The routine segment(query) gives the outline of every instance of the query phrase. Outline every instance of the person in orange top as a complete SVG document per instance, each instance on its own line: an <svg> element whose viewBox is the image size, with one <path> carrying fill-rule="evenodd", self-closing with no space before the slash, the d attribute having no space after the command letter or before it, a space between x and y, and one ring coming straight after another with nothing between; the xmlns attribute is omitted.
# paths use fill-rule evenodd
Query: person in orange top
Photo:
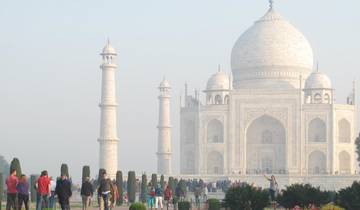
<svg viewBox="0 0 360 210"><path fill-rule="evenodd" d="M8 176L6 180L7 190L7 197L6 210L10 210L12 208L15 210L17 210L16 199L17 195L17 191L16 187L19 181L16 175L16 171L15 169L11 169L10 172L10 176Z"/></svg>
<svg viewBox="0 0 360 210"><path fill-rule="evenodd" d="M48 176L48 172L45 170L41 172L41 176L38 179L36 184L37 190L37 200L36 209L38 210L42 210L40 209L44 208L48 208L50 191L50 185L51 181L49 177ZM44 207L42 205L42 204L44 201L45 205Z"/></svg>

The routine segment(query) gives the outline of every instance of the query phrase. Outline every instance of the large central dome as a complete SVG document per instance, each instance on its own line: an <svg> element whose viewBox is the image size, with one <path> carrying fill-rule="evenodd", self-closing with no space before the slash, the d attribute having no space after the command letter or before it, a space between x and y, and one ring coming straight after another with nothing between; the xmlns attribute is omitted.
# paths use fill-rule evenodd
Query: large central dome
<svg viewBox="0 0 360 210"><path fill-rule="evenodd" d="M311 73L313 66L313 54L311 46L303 34L299 31L272 8L270 8L265 15L261 18L243 34L242 34L233 47L231 58L231 63L234 80L233 81L234 88L298 88L300 74L304 80Z"/></svg>

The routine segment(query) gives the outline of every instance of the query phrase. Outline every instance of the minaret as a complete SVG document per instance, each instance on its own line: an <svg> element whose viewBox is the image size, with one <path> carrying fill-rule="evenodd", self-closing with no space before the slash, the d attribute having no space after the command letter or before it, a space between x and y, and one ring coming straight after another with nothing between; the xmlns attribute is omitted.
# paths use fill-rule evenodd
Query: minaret
<svg viewBox="0 0 360 210"><path fill-rule="evenodd" d="M171 137L170 114L170 92L169 92L171 88L169 82L164 78L162 82L161 82L159 86L160 94L158 98L159 100L159 111L158 134L158 150L157 154L158 160L158 174L164 174L168 175L172 173L171 162L172 161L171 156L172 155L171 148Z"/></svg>
<svg viewBox="0 0 360 210"><path fill-rule="evenodd" d="M117 145L118 147L117 126L117 109L116 94L115 75L115 71L117 67L116 62L116 58L117 54L115 50L108 41L101 54L102 58L102 63L100 67L102 71L102 81L101 98L101 102L99 105L101 111L100 132L100 136L98 140L100 144L100 158L99 167L106 170L108 175L111 179L115 178L118 164Z"/></svg>

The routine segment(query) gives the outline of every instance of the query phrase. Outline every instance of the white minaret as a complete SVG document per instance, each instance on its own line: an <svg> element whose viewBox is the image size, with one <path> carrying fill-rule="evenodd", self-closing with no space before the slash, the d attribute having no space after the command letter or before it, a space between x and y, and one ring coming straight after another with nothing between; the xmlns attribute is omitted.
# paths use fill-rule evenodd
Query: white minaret
<svg viewBox="0 0 360 210"><path fill-rule="evenodd" d="M117 126L117 110L116 94L115 75L115 71L117 67L116 62L116 58L117 54L115 50L108 41L101 54L102 58L102 63L100 67L102 70L102 82L101 99L101 103L99 104L101 112L100 131L100 136L98 140L100 144L100 158L99 167L106 170L109 178L115 178L118 164L117 145L118 147Z"/></svg>
<svg viewBox="0 0 360 210"><path fill-rule="evenodd" d="M171 154L172 156L171 147L171 137L170 114L170 92L169 92L171 88L169 82L164 78L162 82L161 82L159 86L160 94L158 98L159 100L159 111L158 134L158 150L157 154L158 160L158 174L164 174L168 175L172 173L171 161Z"/></svg>

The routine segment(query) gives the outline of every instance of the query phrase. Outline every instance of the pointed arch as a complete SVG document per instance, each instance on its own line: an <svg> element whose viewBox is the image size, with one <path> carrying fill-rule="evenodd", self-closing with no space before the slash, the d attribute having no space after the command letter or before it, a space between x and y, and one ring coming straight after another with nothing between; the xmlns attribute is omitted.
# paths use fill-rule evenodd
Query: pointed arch
<svg viewBox="0 0 360 210"><path fill-rule="evenodd" d="M210 174L223 174L224 168L223 170L224 162L223 155L219 152L213 151L209 153L208 152L207 159L207 173Z"/></svg>
<svg viewBox="0 0 360 210"><path fill-rule="evenodd" d="M207 141L210 143L220 143L224 142L224 131L223 124L218 120L217 119L213 119L208 123L207 130Z"/></svg>
<svg viewBox="0 0 360 210"><path fill-rule="evenodd" d="M308 127L308 141L311 142L326 142L326 125L324 121L319 118L314 118L316 119L311 120Z"/></svg>
<svg viewBox="0 0 360 210"><path fill-rule="evenodd" d="M338 123L338 141L341 143L350 143L351 141L351 126L348 120L344 119L341 119Z"/></svg>
<svg viewBox="0 0 360 210"><path fill-rule="evenodd" d="M246 157L247 173L252 174L269 172L270 171L275 174L285 173L286 169L286 134L285 129L281 122L273 117L266 115L264 115L252 121L246 131Z"/></svg>
<svg viewBox="0 0 360 210"><path fill-rule="evenodd" d="M345 151L341 151L343 152L339 153L339 173L342 174L350 174L351 172L351 158L349 153Z"/></svg>
<svg viewBox="0 0 360 210"><path fill-rule="evenodd" d="M318 151L314 151L309 155L308 160L308 173L311 174L325 174L326 172L326 156L323 152L316 150Z"/></svg>

